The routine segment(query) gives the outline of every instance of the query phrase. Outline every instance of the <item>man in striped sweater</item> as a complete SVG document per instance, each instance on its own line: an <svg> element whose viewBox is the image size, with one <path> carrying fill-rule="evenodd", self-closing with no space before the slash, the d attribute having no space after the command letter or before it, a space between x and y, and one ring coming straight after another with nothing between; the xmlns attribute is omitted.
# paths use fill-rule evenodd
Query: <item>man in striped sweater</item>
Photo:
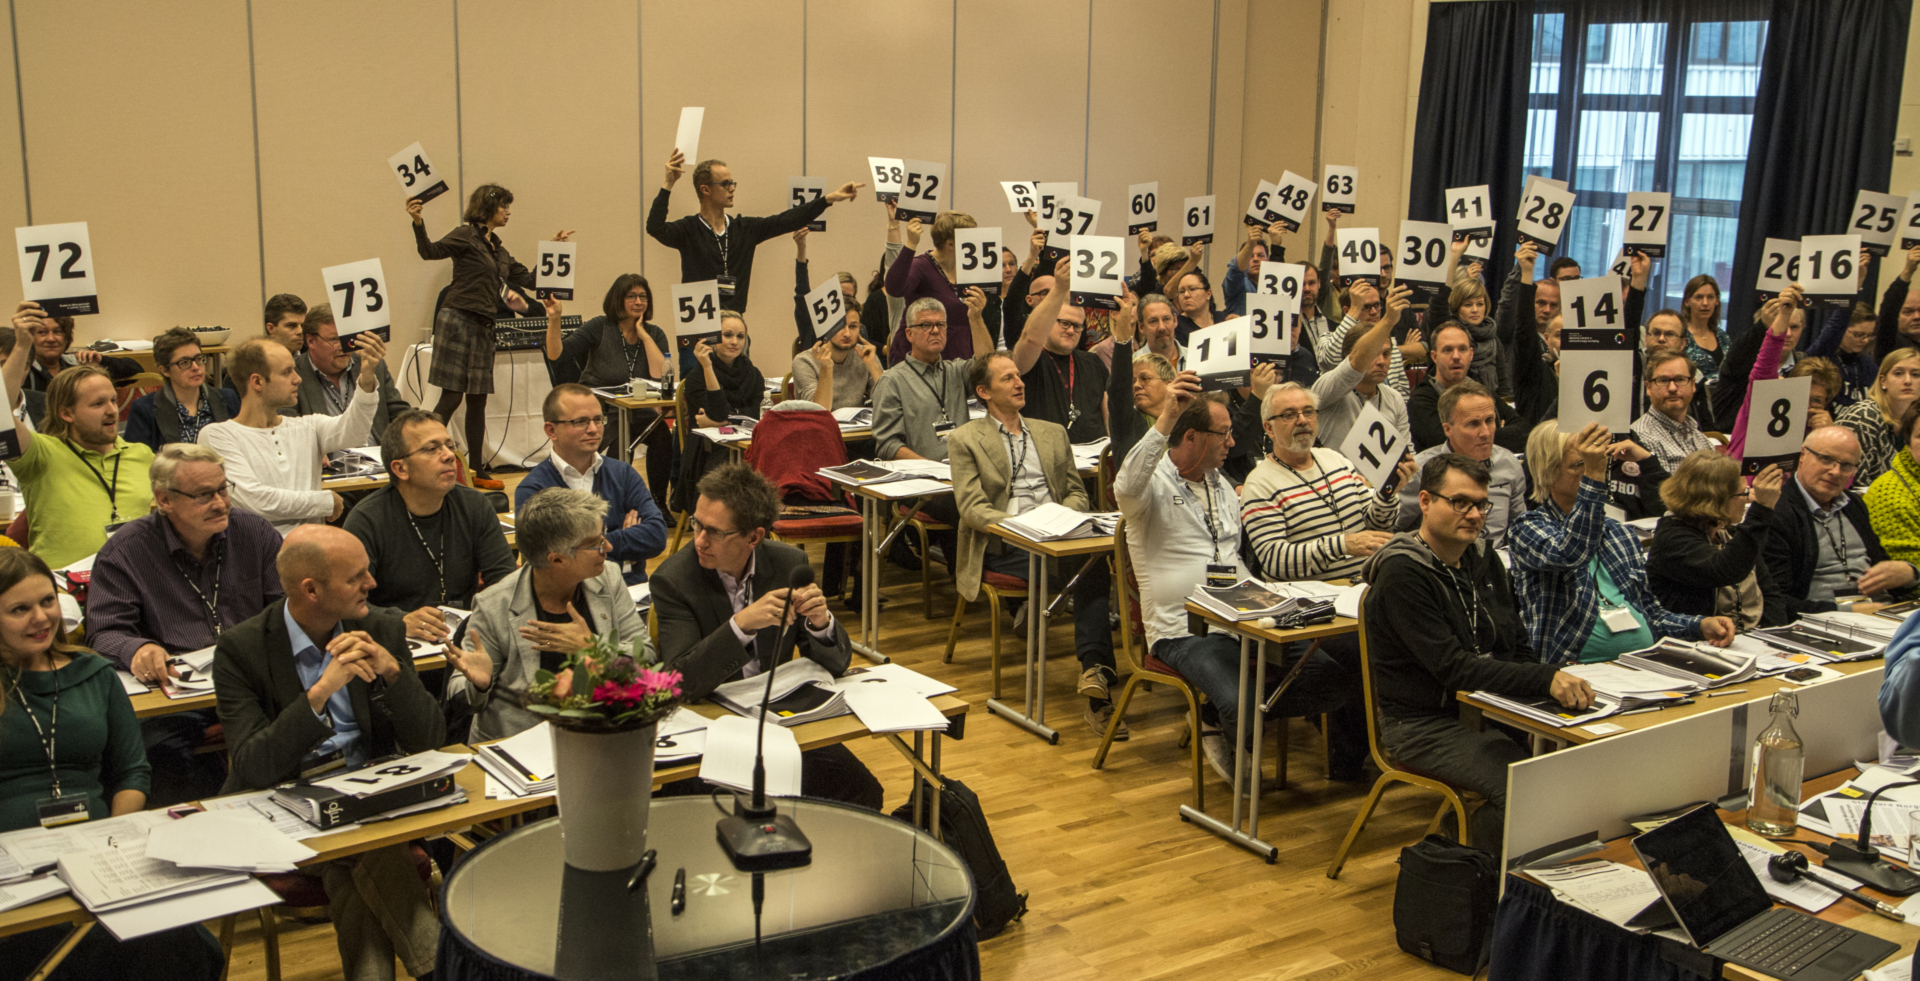
<svg viewBox="0 0 1920 981"><path fill-rule="evenodd" d="M1375 490L1336 449L1315 448L1318 424L1314 393L1291 381L1270 389L1262 407L1262 419L1273 448L1250 474L1242 490L1241 519L1254 554L1267 578L1278 580L1320 580L1346 577L1358 572L1366 558L1387 542L1398 510L1392 484ZM1335 780L1357 780L1368 755L1357 642L1352 635L1323 640L1320 648L1341 666L1349 692L1346 706L1332 713L1328 767ZM1413 463L1401 459L1393 484L1413 482Z"/></svg>

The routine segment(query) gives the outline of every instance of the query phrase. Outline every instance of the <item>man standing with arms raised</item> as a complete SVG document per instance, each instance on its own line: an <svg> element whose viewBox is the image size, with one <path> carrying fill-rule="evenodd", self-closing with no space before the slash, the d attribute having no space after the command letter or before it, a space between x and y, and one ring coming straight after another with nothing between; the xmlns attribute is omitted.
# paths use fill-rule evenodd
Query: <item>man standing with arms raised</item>
<svg viewBox="0 0 1920 981"><path fill-rule="evenodd" d="M667 161L664 182L649 211L645 230L649 236L681 254L681 282L719 281L721 307L737 312L745 312L755 249L762 241L797 230L818 219L831 204L852 199L861 183L849 182L815 200L770 217L727 216L726 210L733 207L737 184L725 163L715 158L699 162L693 173L699 213L671 221L666 218L671 189L685 171L685 158L677 147Z"/></svg>
<svg viewBox="0 0 1920 981"><path fill-rule="evenodd" d="M282 417L279 411L297 405L300 379L293 356L280 343L260 337L243 343L233 355L233 377L243 384L241 412L232 420L206 426L197 441L216 450L225 458L235 505L265 517L284 535L299 524L337 521L345 507L340 495L322 488L321 467L326 453L363 444L379 405L377 368L385 356L385 344L370 331L356 337L362 364L355 395L342 415Z"/></svg>

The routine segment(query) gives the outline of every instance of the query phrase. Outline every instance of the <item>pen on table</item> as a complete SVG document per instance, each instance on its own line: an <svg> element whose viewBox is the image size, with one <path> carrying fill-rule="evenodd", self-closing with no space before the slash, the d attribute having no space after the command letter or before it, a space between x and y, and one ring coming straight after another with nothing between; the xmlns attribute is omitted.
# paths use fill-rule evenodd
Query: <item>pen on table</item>
<svg viewBox="0 0 1920 981"><path fill-rule="evenodd" d="M1668 707L1689 705L1694 704L1694 700L1689 698L1652 706L1630 710L1625 712L1618 713L1617 716L1625 716L1657 711Z"/></svg>
<svg viewBox="0 0 1920 981"><path fill-rule="evenodd" d="M1733 689L1707 693L1705 697L1710 698L1719 697L1729 695L1747 693L1749 689Z"/></svg>
<svg viewBox="0 0 1920 981"><path fill-rule="evenodd" d="M686 875L684 867L677 869L671 893L670 910L673 915L677 915L684 911L686 898L685 889L685 881Z"/></svg>
<svg viewBox="0 0 1920 981"><path fill-rule="evenodd" d="M657 855L656 850L650 848L645 851L639 864L629 881L627 888L630 894L642 885L656 865Z"/></svg>

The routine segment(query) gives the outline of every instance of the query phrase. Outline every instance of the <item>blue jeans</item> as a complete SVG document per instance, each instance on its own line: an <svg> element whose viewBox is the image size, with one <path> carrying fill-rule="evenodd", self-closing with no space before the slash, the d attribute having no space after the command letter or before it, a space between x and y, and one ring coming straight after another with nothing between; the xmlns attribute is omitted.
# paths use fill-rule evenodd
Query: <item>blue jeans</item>
<svg viewBox="0 0 1920 981"><path fill-rule="evenodd" d="M1081 559L1065 559L1060 562L1060 575L1070 578L1087 563L1071 594L1075 605L1075 649L1083 671L1095 667L1105 667L1110 682L1116 677L1110 610L1111 568L1103 557L1097 555ZM1025 579L1029 574L1029 553L1017 548L1008 547L995 554L991 550L982 563L985 569ZM1049 590L1059 587L1058 577L1049 577Z"/></svg>
<svg viewBox="0 0 1920 981"><path fill-rule="evenodd" d="M1216 708L1223 732L1231 734L1237 730L1239 639L1223 631L1204 635L1162 639L1153 648L1153 653L1199 688ZM1279 718L1316 715L1344 707L1348 699L1348 672L1325 652L1317 651L1267 717ZM1282 664L1267 666L1268 691L1278 687L1279 682L1302 654L1290 651ZM1248 678L1250 685L1258 666L1250 662ZM1257 727L1249 735L1258 738ZM1256 695L1257 701L1264 701L1264 695Z"/></svg>

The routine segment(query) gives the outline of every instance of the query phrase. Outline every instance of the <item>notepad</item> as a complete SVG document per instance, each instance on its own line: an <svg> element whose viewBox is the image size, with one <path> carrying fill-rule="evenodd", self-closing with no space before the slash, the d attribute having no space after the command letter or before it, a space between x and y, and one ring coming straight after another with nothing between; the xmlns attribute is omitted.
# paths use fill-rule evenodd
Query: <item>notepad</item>
<svg viewBox="0 0 1920 981"><path fill-rule="evenodd" d="M700 770L700 779L731 789L751 792L755 755L756 738L760 733L760 725L743 717L728 716L710 721L706 731L706 746ZM801 794L802 760L798 741L789 729L768 725L763 735L765 787L768 796L795 797Z"/></svg>

